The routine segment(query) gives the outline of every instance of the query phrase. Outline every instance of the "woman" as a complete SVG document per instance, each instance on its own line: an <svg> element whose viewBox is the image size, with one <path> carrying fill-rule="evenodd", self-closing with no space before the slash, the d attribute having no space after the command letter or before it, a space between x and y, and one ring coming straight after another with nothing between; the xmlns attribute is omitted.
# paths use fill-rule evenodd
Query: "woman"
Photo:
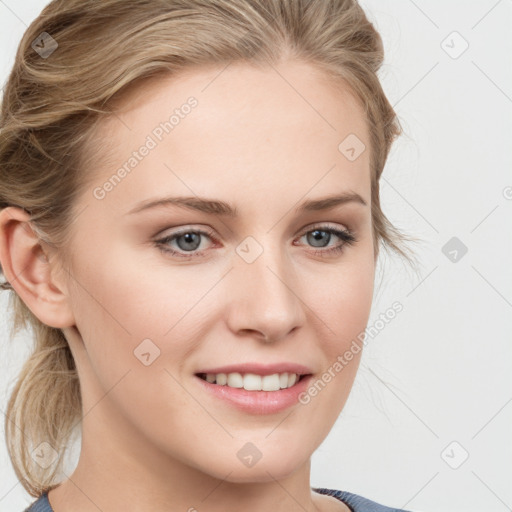
<svg viewBox="0 0 512 512"><path fill-rule="evenodd" d="M3 98L0 143L0 259L15 314L15 327L32 326L36 348L24 367L8 404L6 431L11 460L22 485L36 499L29 512L226 510L397 511L346 491L310 487L310 457L328 434L346 402L357 371L370 310L379 246L384 245L407 258L404 235L393 227L379 207L379 181L390 147L401 128L376 76L383 59L382 40L356 1L253 0L53 0L25 32ZM75 472L62 478L63 455L77 426L82 433L80 457Z"/></svg>

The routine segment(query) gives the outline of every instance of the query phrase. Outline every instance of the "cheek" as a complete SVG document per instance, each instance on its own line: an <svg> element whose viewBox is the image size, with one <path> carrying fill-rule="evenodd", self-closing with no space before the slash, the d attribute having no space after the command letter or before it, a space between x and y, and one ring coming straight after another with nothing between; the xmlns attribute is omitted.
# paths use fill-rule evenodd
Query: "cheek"
<svg viewBox="0 0 512 512"><path fill-rule="evenodd" d="M344 350L344 346L366 328L373 300L374 282L374 264L372 248L368 243L368 250L354 250L347 254L346 258L333 265L326 266L321 272L316 267L302 282L302 293L306 303L311 307L318 318L313 322L319 326L323 323L322 330L325 334L323 339L327 342L326 351L331 357L340 350Z"/></svg>
<svg viewBox="0 0 512 512"><path fill-rule="evenodd" d="M186 410L197 415L199 411L190 402L177 381L181 381L180 368L190 347L191 325L187 321L186 313L200 297L200 289L187 301L179 290L187 290L187 284L173 282L166 286L154 278L155 273L159 278L161 273L148 271L147 265L124 260L123 264L115 263L118 259L113 256L108 262L103 258L101 265L94 267L92 260L90 269L84 269L75 277L83 286L77 285L73 294L76 322L86 347L87 359L83 361L83 375L88 383L83 389L87 395L86 402L91 408L107 394L112 413L108 418L115 425L118 420L120 430L134 424L142 431L149 428L165 439L171 429L178 426L183 419L183 414L178 412Z"/></svg>
<svg viewBox="0 0 512 512"><path fill-rule="evenodd" d="M339 413L347 398L356 375L363 349L364 333L367 326L373 300L374 276L373 254L368 250L368 256L362 253L354 253L354 257L332 269L324 287L308 287L309 291L304 291L304 295L309 298L307 302L316 314L310 318L324 335L319 338L324 359L323 371L316 386L316 390L311 391L313 395L322 394L322 400L316 401L313 407L320 406L321 401L332 414L333 421Z"/></svg>
<svg viewBox="0 0 512 512"><path fill-rule="evenodd" d="M204 296L221 277L206 271L199 274L192 265L172 268L163 260L156 263L154 258L150 261L136 253L110 247L107 252L91 255L85 266L76 261L74 275L76 279L72 297L77 325L86 344L89 361L104 389L110 389L129 369L132 373L148 370L164 372L164 368L175 369L177 378L189 353L207 329L206 323L211 316L211 298ZM140 378L147 379L147 372Z"/></svg>
<svg viewBox="0 0 512 512"><path fill-rule="evenodd" d="M314 296L319 307L312 308L321 321L314 320L325 335L317 338L323 357L322 371L312 380L308 388L300 399L310 418L310 430L313 441L319 443L325 438L338 417L348 398L356 376L363 349L364 332L367 325L372 303L373 289L372 274L341 272L338 281L334 278L324 294Z"/></svg>
<svg viewBox="0 0 512 512"><path fill-rule="evenodd" d="M373 297L373 278L362 272L358 274L346 272L338 284L331 287L332 293L329 300L325 305L325 313L333 331L340 336L335 336L338 342L344 344L364 330L367 324L371 308ZM344 347L339 346L340 350Z"/></svg>
<svg viewBox="0 0 512 512"><path fill-rule="evenodd" d="M77 326L82 335L90 361L103 385L107 389L129 370L142 366L141 361L135 357L134 350L146 339L158 339L161 335L161 331L169 329L172 324L171 314L157 321L154 311L154 304L159 302L159 297L152 294L152 285L148 281L147 267L131 262L112 251L105 251L101 254L95 254L82 266L79 261L74 264L76 280L72 295L73 305ZM172 304L169 304L169 312L173 311ZM150 350L154 358L155 350Z"/></svg>

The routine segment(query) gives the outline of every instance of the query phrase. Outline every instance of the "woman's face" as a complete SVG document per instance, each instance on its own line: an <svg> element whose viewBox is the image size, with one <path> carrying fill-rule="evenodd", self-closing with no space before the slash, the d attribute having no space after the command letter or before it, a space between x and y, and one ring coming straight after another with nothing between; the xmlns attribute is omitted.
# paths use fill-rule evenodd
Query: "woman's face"
<svg viewBox="0 0 512 512"><path fill-rule="evenodd" d="M366 328L372 300L375 264L371 222L369 142L363 111L345 89L336 90L308 65L290 62L260 70L240 64L192 71L147 85L129 97L122 112L98 128L98 140L111 146L107 156L98 144L98 166L90 170L93 184L78 200L69 251L71 259L66 289L83 345L70 339L79 370L84 400L84 447L110 458L114 452L157 468L173 461L229 481L263 481L287 476L306 463L329 432L347 399L359 363L361 342L356 339ZM220 383L206 382L198 373L227 374L228 385L270 389L294 383L290 373L309 373L286 391L245 390ZM308 203L348 194L362 198L342 202ZM155 200L187 197L189 202L161 202L158 206L141 208ZM357 239L349 244L342 236L348 230Z"/></svg>

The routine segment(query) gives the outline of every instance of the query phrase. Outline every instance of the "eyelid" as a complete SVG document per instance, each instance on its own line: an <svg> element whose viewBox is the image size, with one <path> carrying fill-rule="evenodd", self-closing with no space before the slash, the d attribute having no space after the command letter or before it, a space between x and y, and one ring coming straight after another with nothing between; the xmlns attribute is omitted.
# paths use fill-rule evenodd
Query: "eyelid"
<svg viewBox="0 0 512 512"><path fill-rule="evenodd" d="M335 224L328 222L318 222L313 224L312 224L305 227L301 232L303 234L299 235L302 236L307 233L313 230L317 229L328 228L337 230L342 231L347 231L351 232L351 231L347 226Z"/></svg>
<svg viewBox="0 0 512 512"><path fill-rule="evenodd" d="M156 235L159 238L165 238L169 236L178 236L185 233L194 232L199 232L208 234L210 236L214 236L214 230L208 227L197 227L191 224L192 225L187 225L181 228L177 228L169 234L160 234ZM170 229L175 229L173 228L167 228Z"/></svg>

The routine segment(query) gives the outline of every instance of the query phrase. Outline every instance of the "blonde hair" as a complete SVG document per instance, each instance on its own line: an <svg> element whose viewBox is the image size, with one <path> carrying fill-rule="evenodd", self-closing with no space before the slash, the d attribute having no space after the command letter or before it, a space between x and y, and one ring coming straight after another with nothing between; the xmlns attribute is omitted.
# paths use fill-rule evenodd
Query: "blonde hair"
<svg viewBox="0 0 512 512"><path fill-rule="evenodd" d="M5 87L0 116L0 208L16 206L30 213L32 225L44 241L64 254L75 202L87 186L93 155L88 146L98 123L113 113L114 102L146 80L174 73L186 68L239 61L256 64L275 63L289 57L309 63L322 71L341 87L348 85L364 108L370 136L371 212L376 257L381 244L411 261L405 242L411 240L392 225L381 210L379 196L379 180L393 141L402 132L398 119L381 86L377 74L384 57L381 37L355 0L53 0L27 29L18 48L14 65ZM62 331L44 324L25 306L9 282L0 286L11 291L9 304L14 312L11 337L22 327L32 327L34 341L33 351L21 370L8 403L5 426L9 455L18 478L29 494L36 497L54 487L73 428L80 423L82 410L80 386L74 361ZM45 470L36 463L30 453L42 442L48 442L59 455L58 462ZM32 43L42 37L55 46L44 32L50 35L58 45L51 55L41 56Z"/></svg>

